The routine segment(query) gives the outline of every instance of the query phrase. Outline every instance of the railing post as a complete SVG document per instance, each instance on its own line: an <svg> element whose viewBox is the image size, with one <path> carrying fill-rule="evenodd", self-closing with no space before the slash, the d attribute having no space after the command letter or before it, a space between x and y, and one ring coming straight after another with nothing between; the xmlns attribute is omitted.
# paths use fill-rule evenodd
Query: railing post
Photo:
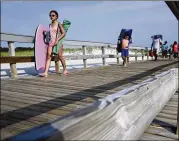
<svg viewBox="0 0 179 141"><path fill-rule="evenodd" d="M106 65L106 61L105 57L102 57L103 66L104 65ZM102 47L102 55L105 55L105 47Z"/></svg>
<svg viewBox="0 0 179 141"><path fill-rule="evenodd" d="M149 60L149 50L147 50L147 60Z"/></svg>
<svg viewBox="0 0 179 141"><path fill-rule="evenodd" d="M10 41L8 41L9 52L9 56L15 56L15 51L14 42ZM17 74L16 63L14 64L15 63L10 63L11 77L13 78L17 77Z"/></svg>
<svg viewBox="0 0 179 141"><path fill-rule="evenodd" d="M86 53L86 46L82 46L83 54L85 57ZM83 59L84 68L87 68L87 60L85 59Z"/></svg>
<svg viewBox="0 0 179 141"><path fill-rule="evenodd" d="M55 64L55 69L57 74L60 73L60 63L59 59L56 59L59 57L56 57Z"/></svg>
<svg viewBox="0 0 179 141"><path fill-rule="evenodd" d="M135 49L135 60L137 63L137 49Z"/></svg>
<svg viewBox="0 0 179 141"><path fill-rule="evenodd" d="M117 64L119 64L119 57L115 58L117 59ZM119 53L116 49L116 54L118 57Z"/></svg>
<svg viewBox="0 0 179 141"><path fill-rule="evenodd" d="M142 61L144 61L144 49L142 49Z"/></svg>

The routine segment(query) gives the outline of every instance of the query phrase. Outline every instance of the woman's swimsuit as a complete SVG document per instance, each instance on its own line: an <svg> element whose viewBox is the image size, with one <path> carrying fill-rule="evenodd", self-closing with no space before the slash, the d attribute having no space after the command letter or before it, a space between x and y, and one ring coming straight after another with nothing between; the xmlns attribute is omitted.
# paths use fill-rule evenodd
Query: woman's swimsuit
<svg viewBox="0 0 179 141"><path fill-rule="evenodd" d="M56 22L55 25L52 26L52 24L50 24L50 33L51 39L49 45L49 47L53 47L55 42L57 38L57 33L59 33L58 22Z"/></svg>

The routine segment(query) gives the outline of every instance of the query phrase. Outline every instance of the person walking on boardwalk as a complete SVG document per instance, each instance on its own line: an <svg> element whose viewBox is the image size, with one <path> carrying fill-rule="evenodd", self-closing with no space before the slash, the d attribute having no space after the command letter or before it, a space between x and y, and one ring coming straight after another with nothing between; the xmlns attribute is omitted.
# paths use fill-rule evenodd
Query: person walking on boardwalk
<svg viewBox="0 0 179 141"><path fill-rule="evenodd" d="M161 45L162 54L162 58L167 58L167 52L168 54L167 49L168 51L167 41L165 41L164 44Z"/></svg>
<svg viewBox="0 0 179 141"><path fill-rule="evenodd" d="M127 35L125 35L123 40L122 41L122 46L121 55L124 61L123 62L123 66L126 67L127 65L127 59L129 56L129 48L128 50L129 44L129 36Z"/></svg>
<svg viewBox="0 0 179 141"><path fill-rule="evenodd" d="M65 35L66 34L64 29L61 23L57 21L58 17L58 12L54 10L52 10L51 12L50 10L49 16L51 20L51 24L49 25L50 29L50 35L51 37L50 42L47 49L47 58L45 71L42 75L41 73L40 76L45 77L49 76L48 75L48 71L50 66L52 55L52 53L53 47L57 45L57 44ZM63 56L63 44L62 47L60 47L58 54L58 56L62 64L64 71L64 75L65 75L69 74L67 73L66 64L65 60ZM58 34L61 33L60 35Z"/></svg>
<svg viewBox="0 0 179 141"><path fill-rule="evenodd" d="M175 40L172 47L173 56L175 60L178 58L178 44Z"/></svg>
<svg viewBox="0 0 179 141"><path fill-rule="evenodd" d="M132 37L130 37L128 48L128 51L131 46L132 48L132 44L133 42ZM127 63L129 63L129 54L127 58Z"/></svg>
<svg viewBox="0 0 179 141"><path fill-rule="evenodd" d="M161 46L162 42L158 34L156 39L153 39L153 41L151 47L152 52L153 51L155 59L155 61L157 61L158 55L160 48L160 44ZM153 35L152 38L154 38Z"/></svg>
<svg viewBox="0 0 179 141"><path fill-rule="evenodd" d="M172 60L171 55L172 57L172 45L170 45L170 48L168 50L169 56L169 60Z"/></svg>

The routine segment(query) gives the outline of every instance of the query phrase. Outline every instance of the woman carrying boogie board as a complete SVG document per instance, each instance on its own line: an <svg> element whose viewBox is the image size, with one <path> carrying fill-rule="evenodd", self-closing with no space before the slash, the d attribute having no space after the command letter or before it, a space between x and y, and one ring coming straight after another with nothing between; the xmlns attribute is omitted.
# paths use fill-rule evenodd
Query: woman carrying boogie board
<svg viewBox="0 0 179 141"><path fill-rule="evenodd" d="M47 52L47 58L45 71L42 75L41 73L40 76L45 77L49 76L48 75L48 71L50 66L52 54L58 54L58 56L62 64L64 70L63 73L64 75L68 75L67 69L66 68L66 64L65 60L63 56L63 47L62 42L63 42L67 31L70 26L71 23L69 21L65 20L63 21L63 25L57 21L58 17L58 15L57 11L53 10L51 10L49 15L51 20L52 21L50 25L49 24L50 31L51 32L47 33L46 32L45 41L48 45Z"/></svg>

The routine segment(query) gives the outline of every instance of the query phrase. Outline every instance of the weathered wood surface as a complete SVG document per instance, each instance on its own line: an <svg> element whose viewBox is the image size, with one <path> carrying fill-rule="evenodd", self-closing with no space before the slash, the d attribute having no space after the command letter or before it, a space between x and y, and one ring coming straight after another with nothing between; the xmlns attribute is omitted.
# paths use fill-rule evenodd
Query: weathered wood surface
<svg viewBox="0 0 179 141"><path fill-rule="evenodd" d="M9 56L12 56L10 57L15 56L15 48L13 42L8 42L9 50ZM16 77L17 75L16 64L14 64L10 63L10 67L12 74L11 72L11 77Z"/></svg>
<svg viewBox="0 0 179 141"><path fill-rule="evenodd" d="M70 113L75 110L83 108L89 104L108 95L119 91L127 87L134 85L155 75L174 67L178 67L178 62L168 61L149 61L147 62L143 62L131 64L126 68L118 65L109 66L105 66L97 68L84 69L84 70L72 73L68 76L62 76L55 74L50 75L46 78L42 78L38 77L29 78L9 79L1 81L1 123L3 123L1 126L1 140L11 137L36 126L53 120L57 118L65 115ZM170 108L176 109L176 107L170 104L165 110L170 110ZM176 99L174 95L172 98Z"/></svg>
<svg viewBox="0 0 179 141"><path fill-rule="evenodd" d="M157 116L154 120L151 125L145 132L141 137L140 140L175 140L177 141L179 139L178 136L177 134L176 136L177 124L178 124L177 121L178 103L178 92L176 92L169 101L163 109ZM169 111L168 107L168 104L173 102L173 100L175 101L177 106L173 108L172 106Z"/></svg>
<svg viewBox="0 0 179 141"><path fill-rule="evenodd" d="M109 54L105 54L107 55L66 55L65 58L67 60L80 60L85 59L83 60L91 59L106 58L117 58L121 57L120 55L116 56L118 55ZM9 56L5 57L0 57L0 63L20 63L29 62L33 62L35 61L35 57L33 56L26 56L28 57L24 56L19 57L17 56ZM58 57L56 56L52 56L52 61L58 60ZM136 55L136 57L140 57L143 55ZM135 55L130 55L130 57L135 57Z"/></svg>

